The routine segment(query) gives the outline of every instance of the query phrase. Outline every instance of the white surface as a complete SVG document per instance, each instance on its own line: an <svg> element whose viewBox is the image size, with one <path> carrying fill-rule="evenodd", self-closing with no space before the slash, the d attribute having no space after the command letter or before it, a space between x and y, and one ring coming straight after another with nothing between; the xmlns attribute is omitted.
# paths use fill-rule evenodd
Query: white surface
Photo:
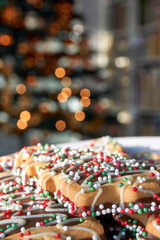
<svg viewBox="0 0 160 240"><path fill-rule="evenodd" d="M132 154L138 151L144 151L155 152L160 153L160 137L117 137L119 138L114 138L116 139L118 143L120 143L129 154ZM84 141L76 142L74 143L62 144L60 145L73 146L84 146L82 145L87 144L92 140L86 140Z"/></svg>

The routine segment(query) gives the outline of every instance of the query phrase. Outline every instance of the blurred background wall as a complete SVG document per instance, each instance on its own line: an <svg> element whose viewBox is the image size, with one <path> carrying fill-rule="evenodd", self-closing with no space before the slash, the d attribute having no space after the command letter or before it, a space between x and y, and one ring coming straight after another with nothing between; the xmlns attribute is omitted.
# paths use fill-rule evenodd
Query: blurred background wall
<svg viewBox="0 0 160 240"><path fill-rule="evenodd" d="M98 137L104 135L121 136L160 135L160 13L160 0L154 0L45 0L0 0L0 154L12 153L25 145L35 144L39 141L43 143L58 143Z"/></svg>

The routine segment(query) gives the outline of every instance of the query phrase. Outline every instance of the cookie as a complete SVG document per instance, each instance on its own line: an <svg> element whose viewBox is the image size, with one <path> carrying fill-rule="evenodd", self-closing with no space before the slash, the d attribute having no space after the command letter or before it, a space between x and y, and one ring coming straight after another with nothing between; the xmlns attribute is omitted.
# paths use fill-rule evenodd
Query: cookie
<svg viewBox="0 0 160 240"><path fill-rule="evenodd" d="M89 144L86 144L82 147L73 147L71 148L67 147L63 147L61 148L52 144L51 146L47 144L43 146L41 144L37 144L37 146L23 147L21 151L16 154L16 160L15 158L14 168L23 167L24 163L30 162L30 165L34 163L35 161L42 162L47 160L54 160L57 155L61 158L67 157L67 156L71 154L73 158L78 157L89 150L90 152L94 152L98 153L102 151L102 150L111 153L109 152L115 153L122 152L125 150L119 144L112 139L108 137L103 137L101 138L92 140Z"/></svg>
<svg viewBox="0 0 160 240"><path fill-rule="evenodd" d="M136 239L159 240L160 238L160 213L156 212L158 213L150 214L144 213L141 215L135 214L131 216L126 214L127 215L122 215L115 216L116 220L121 223L122 226L125 226L125 228L131 231L135 234L136 234Z"/></svg>
<svg viewBox="0 0 160 240"><path fill-rule="evenodd" d="M150 199L152 201L153 196L160 193L160 188L159 183L160 177L160 173L156 170L157 166L155 162L152 163L148 160L142 161L138 161L134 159L127 159L119 153L118 155L110 156L106 155L106 153L101 152L88 161L87 162L82 158L82 162L74 162L74 158L70 161L68 158L64 163L63 161L55 164L43 167L38 173L39 183L42 189L52 192L58 190L59 197L61 200L61 196L68 197L72 205L74 202L74 210L75 214L89 211L90 212L100 211L101 214L109 213L112 211L124 211L128 207L130 202L137 202ZM115 209L111 209L113 204ZM102 211L100 208L103 206Z"/></svg>
<svg viewBox="0 0 160 240"><path fill-rule="evenodd" d="M93 218L88 218L86 219L72 216L68 213L67 209L62 206L54 200L52 195L48 192L43 193L37 185L37 178L31 178L27 180L23 177L18 169L14 174L14 175L10 172L0 173L0 204L1 208L0 221L1 226L0 233L0 238L7 239L28 239L35 239L39 240L44 239L54 239L58 238L63 239L72 239L72 237L75 239L92 239L94 240L105 239L104 232L102 225ZM80 233L77 235L78 231Z"/></svg>

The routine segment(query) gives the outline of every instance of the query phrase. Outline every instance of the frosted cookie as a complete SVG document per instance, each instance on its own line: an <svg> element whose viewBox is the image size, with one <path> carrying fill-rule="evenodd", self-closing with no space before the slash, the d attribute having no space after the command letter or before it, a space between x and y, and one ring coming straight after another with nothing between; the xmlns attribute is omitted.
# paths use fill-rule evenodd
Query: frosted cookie
<svg viewBox="0 0 160 240"><path fill-rule="evenodd" d="M61 148L55 145L50 145L46 144L43 146L40 144L36 145L38 146L23 147L21 151L16 154L16 160L15 158L14 168L16 168L23 167L24 163L30 162L30 164L31 164L36 161L41 162L46 161L55 160L58 155L59 159L67 157L71 155L71 157L77 158L79 157L88 151L98 153L102 151L102 150L108 152L108 154L118 152L123 152L123 148L117 143L112 139L108 137L103 137L98 139L93 140L88 144L81 147L61 147Z"/></svg>
<svg viewBox="0 0 160 240"><path fill-rule="evenodd" d="M31 178L27 180L21 175L20 171L16 171L15 175L9 172L0 174L0 226L1 224L0 232L0 238L5 239L28 239L35 239L39 240L44 239L54 239L58 238L63 239L72 239L72 237L75 239L91 239L96 240L105 239L103 228L101 224L97 222L95 218L88 218L86 219L78 217L71 216L68 212L67 208L65 208L58 203L54 200L52 195L48 192L42 192L40 188L38 187L36 178ZM78 233L79 231L79 235L75 235Z"/></svg>
<svg viewBox="0 0 160 240"><path fill-rule="evenodd" d="M68 197L70 202L74 207L71 205L70 211L74 214L80 213L89 215L93 212L99 212L102 214L110 213L111 211L120 211L118 210L127 208L130 202L138 202L147 199L152 199L154 195L160 193L160 187L159 182L160 178L160 174L156 169L156 163L151 164L148 160L142 161L138 161L134 159L128 159L121 155L120 153L111 157L102 152L95 156L91 156L90 160L86 162L84 156L78 163L68 159L64 163L63 161L53 165L40 169L38 173L39 183L42 189L54 192L56 188L59 200L63 197ZM112 210L112 206L114 203L114 209Z"/></svg>
<svg viewBox="0 0 160 240"><path fill-rule="evenodd" d="M136 234L136 239L158 240L160 239L160 213L156 213L152 214L143 213L142 215L135 214L131 216L127 215L119 215L115 217L117 221L121 223L122 226L125 226L125 228L131 231Z"/></svg>

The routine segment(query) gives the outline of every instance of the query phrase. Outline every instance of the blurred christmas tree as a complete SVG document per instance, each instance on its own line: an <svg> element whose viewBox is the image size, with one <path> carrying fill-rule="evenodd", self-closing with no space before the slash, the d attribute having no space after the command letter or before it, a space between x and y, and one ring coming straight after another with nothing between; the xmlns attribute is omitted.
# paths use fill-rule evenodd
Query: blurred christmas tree
<svg viewBox="0 0 160 240"><path fill-rule="evenodd" d="M5 132L19 134L24 141L23 144L34 144L39 141L56 142L72 141L86 137L94 137L104 134L105 127L106 110L111 102L105 102L101 94L106 93L108 86L105 79L106 77L104 70L100 71L100 64L105 68L103 58L92 51L88 41L88 37L84 31L84 20L79 10L83 1L61 0L0 0L0 21L1 25L0 36L0 96L1 100L0 125ZM116 131L113 124L111 131L116 135ZM100 59L96 63L95 59ZM59 131L63 133L58 134Z"/></svg>
<svg viewBox="0 0 160 240"><path fill-rule="evenodd" d="M67 124L67 129L77 129L78 126L74 126L76 119L80 121L84 119L85 115L80 111L74 116L74 111L68 108L69 104L73 108L77 108L75 99L70 98L71 103L64 105L72 94L78 94L79 86L72 84L71 78L73 71L77 66L83 68L85 63L83 58L88 54L87 42L83 36L83 27L81 19L73 14L73 2L69 0L61 1L57 0L29 0L23 1L19 0L13 1L1 1L1 16L0 20L1 24L0 41L0 67L1 73L0 77L1 97L1 124L4 130L10 132L22 133L30 128L37 127L42 130L46 129L50 132L56 129L60 131L64 130ZM88 106L91 102L87 96L91 96L88 89L86 97L84 92L83 104Z"/></svg>

